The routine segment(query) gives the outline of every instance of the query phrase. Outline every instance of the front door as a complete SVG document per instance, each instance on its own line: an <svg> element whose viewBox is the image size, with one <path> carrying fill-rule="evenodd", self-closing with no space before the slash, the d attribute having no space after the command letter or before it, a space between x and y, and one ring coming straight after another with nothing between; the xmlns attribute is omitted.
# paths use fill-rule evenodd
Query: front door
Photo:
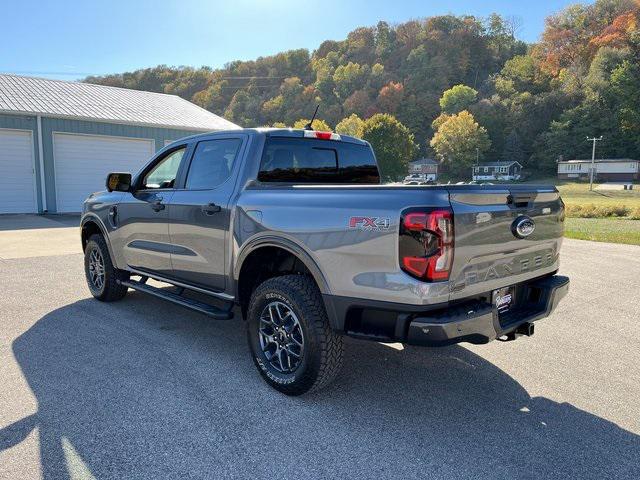
<svg viewBox="0 0 640 480"><path fill-rule="evenodd" d="M226 249L230 219L229 203L237 176L239 154L243 145L244 137L235 135L221 136L214 139L200 141L196 145L187 171L183 189L176 190L171 200L169 208L169 234L174 247L171 254L174 278L209 290L224 291L226 287Z"/></svg>
<svg viewBox="0 0 640 480"><path fill-rule="evenodd" d="M182 160L188 148L184 145L175 148L158 158L139 176L132 192L126 192L110 217L116 225L116 233L113 237L116 243L115 249L122 252L127 266L139 270L158 273L163 276L171 275L171 246L168 229L168 206L175 192L175 183Z"/></svg>

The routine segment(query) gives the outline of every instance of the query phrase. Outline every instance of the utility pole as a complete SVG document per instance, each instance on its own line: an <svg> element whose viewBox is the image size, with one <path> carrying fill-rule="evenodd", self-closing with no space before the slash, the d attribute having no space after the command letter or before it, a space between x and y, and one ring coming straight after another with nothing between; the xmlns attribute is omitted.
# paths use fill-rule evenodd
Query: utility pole
<svg viewBox="0 0 640 480"><path fill-rule="evenodd" d="M593 142L592 153L592 158L590 176L590 186L589 190L592 191L593 189L593 184L595 168L595 156L596 142L602 140L604 136L599 136L601 137L593 137L591 138L587 137L587 141L591 141Z"/></svg>
<svg viewBox="0 0 640 480"><path fill-rule="evenodd" d="M479 148L476 148L476 158L475 167L472 167L472 182L474 179L474 172L479 165ZM479 173L479 169L478 167L478 172L476 173Z"/></svg>

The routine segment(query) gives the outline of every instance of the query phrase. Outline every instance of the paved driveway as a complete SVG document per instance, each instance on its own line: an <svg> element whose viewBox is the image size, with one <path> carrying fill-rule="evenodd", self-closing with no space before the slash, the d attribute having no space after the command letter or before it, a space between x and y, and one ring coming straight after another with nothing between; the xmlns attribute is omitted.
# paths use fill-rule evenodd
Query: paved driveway
<svg viewBox="0 0 640 480"><path fill-rule="evenodd" d="M275 393L261 381L249 357L241 322L218 322L133 291L120 303L102 304L90 298L84 283L80 253L0 259L0 478L141 478L226 477L249 478L640 478L640 308L640 247L566 240L561 273L572 276L571 292L554 316L539 323L533 337L507 343L434 349L396 348L375 343L349 341L344 370L332 387L308 397L290 398Z"/></svg>
<svg viewBox="0 0 640 480"><path fill-rule="evenodd" d="M81 253L81 245L79 239L79 227L80 217L76 215L51 215L47 216L33 215L0 215L0 260L34 257L39 256L53 256L76 253Z"/></svg>

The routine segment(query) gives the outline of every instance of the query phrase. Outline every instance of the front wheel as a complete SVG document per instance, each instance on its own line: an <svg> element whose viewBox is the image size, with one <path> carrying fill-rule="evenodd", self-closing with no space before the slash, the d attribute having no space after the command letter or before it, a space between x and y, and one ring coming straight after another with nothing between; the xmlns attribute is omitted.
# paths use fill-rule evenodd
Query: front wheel
<svg viewBox="0 0 640 480"><path fill-rule="evenodd" d="M90 292L96 299L107 302L119 300L126 295L128 288L120 284L119 280L125 280L129 275L115 268L112 262L107 245L102 235L94 234L90 238L86 245L84 262L86 279Z"/></svg>
<svg viewBox="0 0 640 480"><path fill-rule="evenodd" d="M301 275L286 275L268 279L257 288L252 295L247 314L248 339L254 362L265 381L275 389L287 395L300 395L326 386L333 380L339 371L342 363L343 345L342 337L331 329L320 293L314 281L309 277Z"/></svg>

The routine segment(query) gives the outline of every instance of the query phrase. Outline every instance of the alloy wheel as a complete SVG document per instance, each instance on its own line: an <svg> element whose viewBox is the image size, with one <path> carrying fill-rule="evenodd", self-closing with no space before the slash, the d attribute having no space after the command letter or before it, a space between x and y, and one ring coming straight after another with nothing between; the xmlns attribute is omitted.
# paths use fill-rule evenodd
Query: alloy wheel
<svg viewBox="0 0 640 480"><path fill-rule="evenodd" d="M300 364L304 350L304 337L301 325L297 317L291 308L282 302L274 301L265 306L260 316L259 332L260 346L266 358L274 369L282 373L289 374L294 372Z"/></svg>
<svg viewBox="0 0 640 480"><path fill-rule="evenodd" d="M105 269L103 256L98 248L93 248L90 254L89 261L89 275L92 286L99 291L103 288L105 279Z"/></svg>

